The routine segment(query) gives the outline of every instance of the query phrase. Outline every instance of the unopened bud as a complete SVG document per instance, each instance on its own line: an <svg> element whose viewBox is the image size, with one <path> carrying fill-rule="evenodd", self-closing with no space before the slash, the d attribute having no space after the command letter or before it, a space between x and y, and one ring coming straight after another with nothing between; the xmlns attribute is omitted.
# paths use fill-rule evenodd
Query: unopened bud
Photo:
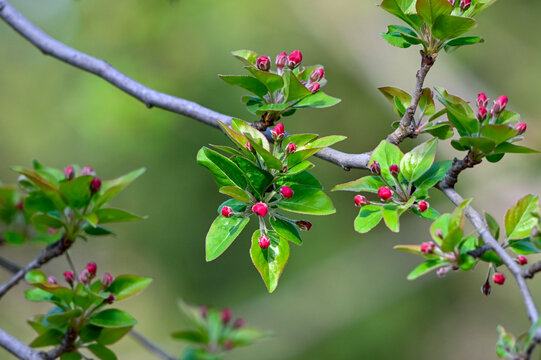
<svg viewBox="0 0 541 360"><path fill-rule="evenodd" d="M483 285L481 289L482 293L486 296L490 295L492 290L491 285L488 279L487 280Z"/></svg>
<svg viewBox="0 0 541 360"><path fill-rule="evenodd" d="M90 184L90 190L92 195L96 194L101 188L102 183L100 179L96 177L94 178L93 178Z"/></svg>
<svg viewBox="0 0 541 360"><path fill-rule="evenodd" d="M112 294L110 294L105 300L104 298L104 302L108 304L113 304L116 299L114 295Z"/></svg>
<svg viewBox="0 0 541 360"><path fill-rule="evenodd" d="M285 132L283 123L278 123L271 131L271 135L273 139L278 140L282 140L285 134Z"/></svg>
<svg viewBox="0 0 541 360"><path fill-rule="evenodd" d="M79 277L79 281L84 284L88 284L90 282L91 278L91 277L87 270L85 268L84 270L80 272Z"/></svg>
<svg viewBox="0 0 541 360"><path fill-rule="evenodd" d="M65 281L70 285L73 285L74 279L74 273L70 271L67 271L63 273Z"/></svg>
<svg viewBox="0 0 541 360"><path fill-rule="evenodd" d="M257 68L262 71L269 71L269 70L271 66L271 61L269 57L267 56L261 56L257 58L256 63Z"/></svg>
<svg viewBox="0 0 541 360"><path fill-rule="evenodd" d="M73 166L69 166L64 169L64 174L66 179L69 180L73 179L75 176L75 170Z"/></svg>
<svg viewBox="0 0 541 360"><path fill-rule="evenodd" d="M457 0L448 0L448 1L453 7L455 5L456 1Z"/></svg>
<svg viewBox="0 0 541 360"><path fill-rule="evenodd" d="M281 195L285 198L288 199L292 198L294 194L293 190L289 187L287 186L283 186L280 190Z"/></svg>
<svg viewBox="0 0 541 360"><path fill-rule="evenodd" d="M252 211L257 215L262 217L266 216L266 215L268 211L268 207L265 203L261 202L258 202L252 206Z"/></svg>
<svg viewBox="0 0 541 360"><path fill-rule="evenodd" d="M104 273L104 274L102 277L102 278L101 282L104 288L108 288L112 283L113 282L113 278L111 274L109 273Z"/></svg>
<svg viewBox="0 0 541 360"><path fill-rule="evenodd" d="M224 347L226 350L230 350L234 348L234 346L235 346L233 341L229 340L228 340L224 342Z"/></svg>
<svg viewBox="0 0 541 360"><path fill-rule="evenodd" d="M442 230L438 229L437 230L436 229L434 233L435 235L435 236L441 239L443 239L443 234Z"/></svg>
<svg viewBox="0 0 541 360"><path fill-rule="evenodd" d="M96 176L96 172L89 166L84 166L81 172L81 175L84 176L89 175Z"/></svg>
<svg viewBox="0 0 541 360"><path fill-rule="evenodd" d="M515 126L515 130L517 131L518 135L522 135L527 129L527 124L525 123L520 123Z"/></svg>
<svg viewBox="0 0 541 360"><path fill-rule="evenodd" d="M310 81L313 82L317 82L321 80L324 76L324 69L322 68L317 68L311 73L310 77Z"/></svg>
<svg viewBox="0 0 541 360"><path fill-rule="evenodd" d="M288 60L288 56L286 52L283 52L277 56L276 59L276 65L279 70L283 69L286 64Z"/></svg>
<svg viewBox="0 0 541 360"><path fill-rule="evenodd" d="M528 264L528 260L526 256L522 255L519 256L515 259L518 264L523 265L524 265Z"/></svg>
<svg viewBox="0 0 541 360"><path fill-rule="evenodd" d="M428 211L429 205L427 201L421 200L418 205L418 209L421 213L426 211L427 209Z"/></svg>
<svg viewBox="0 0 541 360"><path fill-rule="evenodd" d="M55 277L53 276L49 276L47 279L47 283L52 284L58 284L58 283Z"/></svg>
<svg viewBox="0 0 541 360"><path fill-rule="evenodd" d="M200 309L201 316L204 318L206 318L208 314L208 307L206 306L201 306Z"/></svg>
<svg viewBox="0 0 541 360"><path fill-rule="evenodd" d="M245 324L245 322L243 318L239 318L235 320L233 327L237 329L242 328Z"/></svg>
<svg viewBox="0 0 541 360"><path fill-rule="evenodd" d="M370 203L366 198L365 196L360 195L356 195L354 198L355 205L359 207L360 206L364 206L370 204Z"/></svg>
<svg viewBox="0 0 541 360"><path fill-rule="evenodd" d="M503 95L498 98L498 99L494 101L494 104L493 109L494 113L499 115L505 109L508 102L508 97L504 95Z"/></svg>
<svg viewBox="0 0 541 360"><path fill-rule="evenodd" d="M383 186L378 189L378 195L382 200L387 201L392 198L393 194L392 195L392 190L387 187Z"/></svg>
<svg viewBox="0 0 541 360"><path fill-rule="evenodd" d="M399 173L399 166L395 164L394 164L389 167L390 174L395 177L397 177Z"/></svg>
<svg viewBox="0 0 541 360"><path fill-rule="evenodd" d="M461 0L460 6L463 11L465 11L469 9L472 3L472 0Z"/></svg>
<svg viewBox="0 0 541 360"><path fill-rule="evenodd" d="M223 206L221 210L222 217L223 216L227 218L231 216L233 212L233 209L231 207L227 206Z"/></svg>
<svg viewBox="0 0 541 360"><path fill-rule="evenodd" d="M229 323L232 317L232 313L231 310L226 308L222 310L221 315L222 323L225 324Z"/></svg>
<svg viewBox="0 0 541 360"><path fill-rule="evenodd" d="M485 107L481 106L478 110L477 117L478 121L480 122L484 121L487 117L488 115L488 111Z"/></svg>
<svg viewBox="0 0 541 360"><path fill-rule="evenodd" d="M381 173L381 169L380 164L376 161L374 161L370 166L370 171L375 175L380 175Z"/></svg>
<svg viewBox="0 0 541 360"><path fill-rule="evenodd" d="M316 83L309 83L311 84L307 85L307 89L313 94L317 93L320 89L320 87L321 87L319 83L315 82Z"/></svg>
<svg viewBox="0 0 541 360"><path fill-rule="evenodd" d="M299 66L302 61L302 53L298 50L294 50L288 57L288 59L287 64L290 69L293 69Z"/></svg>
<svg viewBox="0 0 541 360"><path fill-rule="evenodd" d="M296 225L302 230L304 231L308 231L310 230L312 226L311 222L303 220L299 220L301 221L296 221Z"/></svg>
<svg viewBox="0 0 541 360"><path fill-rule="evenodd" d="M432 254L435 248L435 244L432 242L423 242L420 247L420 251L424 254Z"/></svg>
<svg viewBox="0 0 541 360"><path fill-rule="evenodd" d="M493 279L494 283L495 283L499 285L503 285L504 284L506 279L504 274L500 273L496 273L493 275Z"/></svg>
<svg viewBox="0 0 541 360"><path fill-rule="evenodd" d="M95 262L91 262L90 264L89 262L85 268L86 272L87 270L89 274L92 278L93 277L96 275L97 271L97 265Z"/></svg>
<svg viewBox="0 0 541 360"><path fill-rule="evenodd" d="M265 250L266 249L270 246L270 240L267 236L263 235L261 235L258 240L259 245L261 249Z"/></svg>
<svg viewBox="0 0 541 360"><path fill-rule="evenodd" d="M286 152L289 153L293 153L297 150L297 146L292 142L290 142L286 147Z"/></svg>
<svg viewBox="0 0 541 360"><path fill-rule="evenodd" d="M446 275L450 270L450 268L448 267L444 267L439 269L438 268L437 275L440 277L442 277Z"/></svg>
<svg viewBox="0 0 541 360"><path fill-rule="evenodd" d="M250 142L248 141L246 144L246 148L248 151L252 151L252 146Z"/></svg>
<svg viewBox="0 0 541 360"><path fill-rule="evenodd" d="M488 99L485 93L482 92L478 94L477 103L477 107L484 107L486 108L488 104Z"/></svg>

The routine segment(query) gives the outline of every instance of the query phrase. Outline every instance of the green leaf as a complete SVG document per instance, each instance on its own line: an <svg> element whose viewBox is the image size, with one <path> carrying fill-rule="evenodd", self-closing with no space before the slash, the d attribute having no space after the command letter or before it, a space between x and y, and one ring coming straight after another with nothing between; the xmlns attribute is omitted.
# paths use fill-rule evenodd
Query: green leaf
<svg viewBox="0 0 541 360"><path fill-rule="evenodd" d="M500 236L500 227L498 223L494 218L493 216L488 213L485 213L485 218L490 231L490 232L495 239L498 240Z"/></svg>
<svg viewBox="0 0 541 360"><path fill-rule="evenodd" d="M77 319L82 313L83 312L79 309L73 309L68 311L60 313L56 313L45 317L45 320L50 323L50 324L60 328L67 326L71 319Z"/></svg>
<svg viewBox="0 0 541 360"><path fill-rule="evenodd" d="M336 185L331 191L345 191L362 192L366 192L377 193L379 188L386 185L381 179L380 177L376 176L367 176L347 183Z"/></svg>
<svg viewBox="0 0 541 360"><path fill-rule="evenodd" d="M133 326L126 326L128 327L107 328L103 328L99 335L97 340L99 344L106 345L111 345L117 342L121 339L131 330Z"/></svg>
<svg viewBox="0 0 541 360"><path fill-rule="evenodd" d="M280 178L276 181L276 185L279 186L287 185L291 187L291 186L296 185L318 189L322 190L323 188L317 179L313 175L308 172L304 172L297 174L284 176Z"/></svg>
<svg viewBox="0 0 541 360"><path fill-rule="evenodd" d="M148 278L131 275L121 275L116 277L109 287L105 290L112 293L117 301L125 299L135 295L144 290L152 281L152 279Z"/></svg>
<svg viewBox="0 0 541 360"><path fill-rule="evenodd" d="M271 217L270 222L272 227L277 234L281 237L298 245L302 245L302 240L298 230L296 226L289 222L276 217L275 219Z"/></svg>
<svg viewBox="0 0 541 360"><path fill-rule="evenodd" d="M100 312L93 314L89 319L89 323L93 325L108 328L116 328L133 326L138 322L131 315L121 310L117 309L107 309Z"/></svg>
<svg viewBox="0 0 541 360"><path fill-rule="evenodd" d="M524 239L520 240L511 240L509 241L509 245L516 253L520 255L524 255L535 254L540 253L540 250L536 248L534 244L529 240L531 239Z"/></svg>
<svg viewBox="0 0 541 360"><path fill-rule="evenodd" d="M443 252L453 252L462 239L463 235L463 232L461 228L453 228L455 229L450 230L443 240L442 245L441 247Z"/></svg>
<svg viewBox="0 0 541 360"><path fill-rule="evenodd" d="M232 55L238 59L242 62L247 65L255 65L256 61L259 56L258 54L253 51L249 50L238 50L232 52Z"/></svg>
<svg viewBox="0 0 541 360"><path fill-rule="evenodd" d="M122 222L134 221L144 219L139 216L134 214L120 209L107 208L103 208L98 210L94 212L98 218L98 222L101 224L107 223Z"/></svg>
<svg viewBox="0 0 541 360"><path fill-rule="evenodd" d="M444 122L442 123L438 123L431 126L428 126L424 128L423 132L429 133L430 134L442 140L445 140L450 138L454 135L454 131L452 127L450 126L448 122Z"/></svg>
<svg viewBox="0 0 541 360"><path fill-rule="evenodd" d="M524 147L523 147L506 142L499 145L494 149L494 153L519 153L528 154L539 153L539 151Z"/></svg>
<svg viewBox="0 0 541 360"><path fill-rule="evenodd" d="M38 227L51 228L58 229L64 227L64 222L59 218L58 217L47 214L34 214L31 219L32 223L36 226Z"/></svg>
<svg viewBox="0 0 541 360"><path fill-rule="evenodd" d="M498 145L516 136L517 134L516 130L511 127L507 125L501 124L485 124L481 129L481 135L493 141Z"/></svg>
<svg viewBox="0 0 541 360"><path fill-rule="evenodd" d="M387 227L392 231L398 233L399 231L399 222L398 207L395 205L384 205L381 210L384 221Z"/></svg>
<svg viewBox="0 0 541 360"><path fill-rule="evenodd" d="M369 164L370 167L376 160L380 164L382 176L386 179L387 182L391 183L394 181L394 177L390 174L389 167L394 164L399 165L404 155L398 147L387 142L388 141L383 140L376 148L372 154Z"/></svg>
<svg viewBox="0 0 541 360"><path fill-rule="evenodd" d="M377 226L383 217L382 210L380 206L372 205L368 205L362 207L359 213L354 222L354 226L356 231L360 233L366 233L373 229L376 225Z"/></svg>
<svg viewBox="0 0 541 360"><path fill-rule="evenodd" d="M534 227L538 224L540 211L539 200L538 196L528 195L523 198L514 206L508 210L505 216L505 221L506 235L508 239L521 239L529 236L532 229Z"/></svg>
<svg viewBox="0 0 541 360"><path fill-rule="evenodd" d="M434 138L416 147L411 151L404 155L400 163L401 172L406 179L411 182L416 180L422 176L427 171L428 171L434 162L438 139Z"/></svg>
<svg viewBox="0 0 541 360"><path fill-rule="evenodd" d="M418 266L409 274L407 278L408 280L412 280L416 279L421 276L426 274L431 271L441 267L447 264L447 262L441 259L431 259L433 260L428 260L422 263Z"/></svg>
<svg viewBox="0 0 541 360"><path fill-rule="evenodd" d="M100 344L92 344L87 346L87 347L98 359L103 360L117 360L117 356L111 350L104 346Z"/></svg>
<svg viewBox="0 0 541 360"><path fill-rule="evenodd" d="M412 99L410 95L406 92L401 89L393 87L381 87L377 89L393 104L397 99L401 105L402 108L405 109L410 105Z"/></svg>
<svg viewBox="0 0 541 360"><path fill-rule="evenodd" d="M445 40L455 38L474 28L477 24L474 19L457 16L446 15L442 15L437 18L434 24L432 30L433 36L441 40ZM442 1L447 1L445 0L439 0Z"/></svg>
<svg viewBox="0 0 541 360"><path fill-rule="evenodd" d="M273 176L267 171L260 168L250 161L240 157L235 157L232 159L242 171L248 182L248 183L258 197L262 197L271 184L273 180Z"/></svg>
<svg viewBox="0 0 541 360"><path fill-rule="evenodd" d="M220 256L231 244L238 236L249 222L249 217L243 218L239 216L234 216L227 218L223 216L219 215L212 224L206 236L206 260L211 261Z"/></svg>
<svg viewBox="0 0 541 360"><path fill-rule="evenodd" d="M226 187L221 187L219 190L220 193L230 196L240 201L246 202L250 202L250 197L249 193L244 190L237 188L239 187L228 186L224 186Z"/></svg>
<svg viewBox="0 0 541 360"><path fill-rule="evenodd" d="M82 359L82 355L78 352L76 351L72 351L74 352L65 353L60 356L60 360L80 360Z"/></svg>
<svg viewBox="0 0 541 360"><path fill-rule="evenodd" d="M411 15L407 14L412 8L415 1L413 0L383 0L380 6L381 8L403 20L404 21L415 29L419 29L419 22L414 20L415 18Z"/></svg>
<svg viewBox="0 0 541 360"><path fill-rule="evenodd" d="M496 147L496 143L492 140L488 139L484 137L472 137L466 136L468 137L461 137L459 142L463 147L468 148L475 148L480 149L484 154L489 153Z"/></svg>
<svg viewBox="0 0 541 360"><path fill-rule="evenodd" d="M13 170L26 177L33 184L43 192L51 201L54 205L57 210L63 211L66 206L66 200L53 182L45 178L36 172L18 167L13 168Z"/></svg>
<svg viewBox="0 0 541 360"><path fill-rule="evenodd" d="M285 176L298 174L311 169L315 166L314 164L308 161L303 161L288 169L285 173L279 174L277 175Z"/></svg>
<svg viewBox="0 0 541 360"><path fill-rule="evenodd" d="M80 176L68 181L64 182L60 184L60 191L63 195L68 201L68 203L72 208L77 209L85 207L89 202L91 198L90 184L95 176L87 175L85 176Z"/></svg>
<svg viewBox="0 0 541 360"><path fill-rule="evenodd" d="M419 101L419 106L423 114L423 116L429 116L435 113L435 109L436 110L432 92L429 88L425 88Z"/></svg>
<svg viewBox="0 0 541 360"><path fill-rule="evenodd" d="M339 135L330 135L332 136L328 136L316 139L305 145L306 148L323 148L331 146L339 142L343 141L348 138L347 137Z"/></svg>
<svg viewBox="0 0 541 360"><path fill-rule="evenodd" d="M400 33L392 32L389 33L390 30L388 30L388 33L382 33L381 36L390 44L396 47L403 48L409 48L412 44L401 35Z"/></svg>
<svg viewBox="0 0 541 360"><path fill-rule="evenodd" d="M213 175L216 182L219 187L226 186L236 186L242 189L246 189L247 182L240 169L236 166L234 162L220 154L205 147L204 147L197 153L197 160L199 164L210 170Z"/></svg>
<svg viewBox="0 0 541 360"><path fill-rule="evenodd" d="M308 188L292 184L291 187L294 192L293 198L287 199L283 199L276 204L281 209L296 213L318 215L329 215L335 213L336 211L330 199L321 190L314 188Z"/></svg>
<svg viewBox="0 0 541 360"><path fill-rule="evenodd" d="M445 176L451 167L452 165L452 161L443 161L434 163L421 177L414 181L415 188L416 186L416 191L421 190L428 190L434 186L439 182L445 178Z"/></svg>
<svg viewBox="0 0 541 360"><path fill-rule="evenodd" d="M252 138L252 143L255 140L256 143L262 146L265 150L270 151L270 146L268 141L264 134L259 131L245 121L238 119L232 119L231 126L233 130L239 133Z"/></svg>
<svg viewBox="0 0 541 360"><path fill-rule="evenodd" d="M28 345L34 348L46 347L47 346L57 345L61 342L64 337L64 333L57 329L50 329L37 337Z"/></svg>
<svg viewBox="0 0 541 360"><path fill-rule="evenodd" d="M479 43L484 43L484 39L482 37L476 36L472 36L468 37L464 37L456 38L446 41L443 45L446 52L450 52L462 46L478 44Z"/></svg>
<svg viewBox="0 0 541 360"><path fill-rule="evenodd" d="M333 106L341 102L341 99L336 98L328 95L322 91L319 91L316 93L308 96L304 98L297 103L292 107L297 108L324 108Z"/></svg>
<svg viewBox="0 0 541 360"><path fill-rule="evenodd" d="M192 343L205 344L209 340L201 332L197 331L190 330L186 330L184 331L180 331L172 333L171 335L174 339L179 340L190 342Z"/></svg>
<svg viewBox="0 0 541 360"><path fill-rule="evenodd" d="M429 27L431 27L435 24L437 19L442 15L448 15L452 13L453 7L447 0L417 0L416 5L417 14L422 18Z"/></svg>
<svg viewBox="0 0 541 360"><path fill-rule="evenodd" d="M293 134L295 135L290 135L285 138L282 142L282 150L285 151L287 146L290 142L294 143L298 148L302 147L307 144L309 143L318 137L318 135L314 134Z"/></svg>
<svg viewBox="0 0 541 360"><path fill-rule="evenodd" d="M421 212L415 207L411 207L410 210L417 215L423 218L433 221L437 219L440 215L438 211L432 207L429 207L425 212Z"/></svg>
<svg viewBox="0 0 541 360"><path fill-rule="evenodd" d="M230 85L237 86L245 89L261 97L265 96L268 92L268 91L265 85L255 78L250 76L240 75L219 75L220 78Z"/></svg>
<svg viewBox="0 0 541 360"><path fill-rule="evenodd" d="M284 85L284 92L285 102L289 102L299 100L311 95L313 95L296 77L290 69L286 69L283 75Z"/></svg>
<svg viewBox="0 0 541 360"><path fill-rule="evenodd" d="M25 274L25 279L30 284L45 283L47 282L47 276L40 270L31 270Z"/></svg>
<svg viewBox="0 0 541 360"><path fill-rule="evenodd" d="M112 180L103 181L101 189L101 194L97 200L94 206L96 209L104 205L129 185L140 176L145 173L146 169L145 168L141 168L131 172L127 174Z"/></svg>
<svg viewBox="0 0 541 360"><path fill-rule="evenodd" d="M30 289L25 291L25 298L30 301L40 302L43 301L52 301L53 297L53 295L39 288L33 288L35 289Z"/></svg>
<svg viewBox="0 0 541 360"><path fill-rule="evenodd" d="M288 241L280 237L273 231L267 231L266 234L269 238L271 242L270 246L266 249L262 249L259 245L258 240L262 233L258 230L254 232L252 239L252 245L250 250L250 254L253 262L261 275L266 285L269 292L271 293L276 289L280 277L289 258L289 246Z"/></svg>
<svg viewBox="0 0 541 360"><path fill-rule="evenodd" d="M267 150L257 143L256 143L252 137L248 136L247 136L251 143L253 148L263 159L268 168L276 169L277 170L281 170L282 168L282 162L279 160Z"/></svg>
<svg viewBox="0 0 541 360"><path fill-rule="evenodd" d="M258 80L265 85L269 92L273 93L278 90L279 90L284 86L284 82L281 76L270 72L260 71L262 70L257 69L253 66L246 66L245 68Z"/></svg>

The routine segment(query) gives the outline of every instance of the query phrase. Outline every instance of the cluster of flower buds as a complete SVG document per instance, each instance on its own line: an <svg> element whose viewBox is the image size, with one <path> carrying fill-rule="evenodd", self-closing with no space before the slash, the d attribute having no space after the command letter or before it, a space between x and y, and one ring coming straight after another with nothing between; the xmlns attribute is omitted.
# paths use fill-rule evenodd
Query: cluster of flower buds
<svg viewBox="0 0 541 360"><path fill-rule="evenodd" d="M92 195L98 193L102 185L102 181L96 176L96 172L89 166L85 166L81 171L81 176L94 176L90 184L90 190ZM67 166L64 170L64 175L67 180L73 180L76 176L76 172L74 166Z"/></svg>
<svg viewBox="0 0 541 360"><path fill-rule="evenodd" d="M460 5L461 9L464 11L468 10L472 4L472 0L461 0Z"/></svg>
<svg viewBox="0 0 541 360"><path fill-rule="evenodd" d="M424 254L429 254L433 253L435 248L435 244L432 242L425 242L420 245L420 251Z"/></svg>
<svg viewBox="0 0 541 360"><path fill-rule="evenodd" d="M493 106L491 110L488 110L488 106L489 100L484 92L478 94L478 96L476 104L478 108L477 114L477 118L480 123L484 122L489 116L491 117L490 121L494 121L494 119L501 115L501 114L505 109L508 103L508 97L504 95L501 96L493 102ZM522 135L527 129L527 124L522 122L517 124L514 128L516 130L518 135Z"/></svg>
<svg viewBox="0 0 541 360"><path fill-rule="evenodd" d="M97 264L94 262L90 262L80 273L77 280L84 285L89 285L96 276L97 274ZM104 273L101 280L101 290L107 289L113 282L114 278L110 273ZM76 280L74 272L70 271L65 271L63 274L65 280L73 289ZM104 301L105 303L112 304L115 300L114 294L110 294ZM57 284L55 277L50 277L47 282Z"/></svg>

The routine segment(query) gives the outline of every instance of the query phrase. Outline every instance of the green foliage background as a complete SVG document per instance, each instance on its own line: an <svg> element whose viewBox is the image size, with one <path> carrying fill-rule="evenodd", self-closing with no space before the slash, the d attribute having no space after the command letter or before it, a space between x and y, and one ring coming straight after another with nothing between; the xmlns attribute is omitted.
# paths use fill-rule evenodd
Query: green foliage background
<svg viewBox="0 0 541 360"><path fill-rule="evenodd" d="M16 174L8 170L11 165L30 165L32 158L59 168L71 163L92 166L106 179L145 165L149 171L113 203L150 217L147 221L116 226L117 238L93 239L91 243L78 242L73 251L75 262L82 268L90 260L98 261L99 272L132 273L156 279L145 293L122 306L141 321L137 328L175 354L181 349L168 335L186 325L175 305L179 296L189 302L230 307L256 327L274 330L277 337L231 354L234 359L434 359L481 358L495 358L496 327L499 323L515 334L529 327L519 295L512 280L486 298L479 292L487 269L480 267L473 273L457 273L440 280L434 275L409 283L405 276L418 263L416 258L391 249L397 243L419 243L429 239L429 222L412 217L402 223L402 232L396 235L383 228L364 236L354 233L351 220L356 216L351 193L333 193L337 215L316 219L301 248L292 247L294 253L276 293L269 295L248 257L250 236L241 236L226 254L210 264L204 261L204 236L224 196L217 193L211 176L194 161L198 149L207 143L226 144L226 137L203 124L160 110L150 110L100 79L46 58L1 22L0 35L0 179L15 183ZM195 101L216 110L253 121L238 99L244 93L218 80L217 73L239 73L238 62L229 55L231 50L248 48L270 56L300 48L307 63L324 63L329 81L326 91L344 100L339 106L324 110L307 110L285 121L286 131L349 135L349 139L336 147L354 153L371 149L390 131L396 115L375 87L389 85L411 91L419 60L416 50L392 48L378 34L397 21L369 1L349 0L310 0L261 2L234 0L85 1L59 0L32 2L16 0L13 5L51 35L76 48L103 59L150 87ZM480 90L495 98L505 92L510 98L509 108L522 114L529 127L525 145L538 148L541 141L539 101L541 94L541 50L534 35L541 31L539 0L500 1L480 16L477 32L488 42L440 56L426 83L441 86L472 101ZM502 221L505 210L529 192L540 192L541 161L538 156L509 155L498 165L486 163L463 175L457 188L467 197L475 196L474 207L487 209ZM0 310L0 326L27 342L34 335L23 320L46 309L22 300L23 284L3 298ZM316 173L326 188L361 176L317 160ZM123 359L147 359L151 357L129 338L114 346ZM42 246L0 248L1 253L25 264ZM58 276L68 267L63 258L45 267L46 272ZM443 212L452 209L439 193L430 203ZM447 142L440 143L440 158L456 155ZM540 299L541 286L534 284L532 291ZM0 271L0 282L9 276ZM0 349L0 358L10 357ZM407 140L406 149L415 143Z"/></svg>

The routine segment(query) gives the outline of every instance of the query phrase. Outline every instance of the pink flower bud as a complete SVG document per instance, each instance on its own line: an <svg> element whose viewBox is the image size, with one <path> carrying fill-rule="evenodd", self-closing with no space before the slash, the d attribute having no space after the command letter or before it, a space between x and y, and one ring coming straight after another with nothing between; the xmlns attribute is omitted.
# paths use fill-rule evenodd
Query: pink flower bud
<svg viewBox="0 0 541 360"><path fill-rule="evenodd" d="M455 5L456 1L457 0L448 0L448 1L453 7Z"/></svg>
<svg viewBox="0 0 541 360"><path fill-rule="evenodd" d="M518 135L520 135L524 133L527 129L527 124L525 123L520 123L515 126L515 130L517 131Z"/></svg>
<svg viewBox="0 0 541 360"><path fill-rule="evenodd" d="M355 205L358 206L364 206L370 204L370 202L364 196L360 195L356 195L354 198Z"/></svg>
<svg viewBox="0 0 541 360"><path fill-rule="evenodd" d="M88 263L85 269L89 274L92 278L93 277L96 275L97 271L97 264L94 262L90 262L92 263Z"/></svg>
<svg viewBox="0 0 541 360"><path fill-rule="evenodd" d="M259 70L265 71L269 71L271 65L271 61L269 57L267 56L259 56L256 61L256 65Z"/></svg>
<svg viewBox="0 0 541 360"><path fill-rule="evenodd" d="M289 68L292 69L293 69L299 66L302 61L302 54L299 50L295 50L288 56L288 60L287 63Z"/></svg>
<svg viewBox="0 0 541 360"><path fill-rule="evenodd" d="M486 296L488 296L492 293L491 292L492 289L489 281L488 278L484 284L481 289L482 293Z"/></svg>
<svg viewBox="0 0 541 360"><path fill-rule="evenodd" d="M243 328L241 327L245 326L245 322L243 318L239 318L235 320L233 327L236 329Z"/></svg>
<svg viewBox="0 0 541 360"><path fill-rule="evenodd" d="M68 284L73 285L74 279L74 273L70 271L67 271L63 273L65 280Z"/></svg>
<svg viewBox="0 0 541 360"><path fill-rule="evenodd" d="M205 318L208 316L208 307L206 306L201 306L200 308L200 312L202 317Z"/></svg>
<svg viewBox="0 0 541 360"><path fill-rule="evenodd" d="M442 230L438 229L437 229L434 234L435 234L435 236L441 239L443 239L443 234Z"/></svg>
<svg viewBox="0 0 541 360"><path fill-rule="evenodd" d="M311 222L303 220L299 220L301 221L296 221L296 225L302 230L304 231L308 231L310 230L312 226Z"/></svg>
<svg viewBox="0 0 541 360"><path fill-rule="evenodd" d="M478 121L482 122L483 121L487 118L488 112L488 111L485 107L481 106L478 110L477 117Z"/></svg>
<svg viewBox="0 0 541 360"><path fill-rule="evenodd" d="M494 283L495 283L499 285L503 285L504 284L506 279L504 274L500 273L496 273L493 275L493 279Z"/></svg>
<svg viewBox="0 0 541 360"><path fill-rule="evenodd" d="M429 208L429 204L426 201L422 200L418 203L418 209L420 212L424 212Z"/></svg>
<svg viewBox="0 0 541 360"><path fill-rule="evenodd" d="M390 174L395 177L398 176L399 172L399 166L395 164L389 167Z"/></svg>
<svg viewBox="0 0 541 360"><path fill-rule="evenodd" d="M75 170L73 166L69 166L64 169L65 178L68 180L70 180L74 178L75 176Z"/></svg>
<svg viewBox="0 0 541 360"><path fill-rule="evenodd" d="M320 89L320 87L321 87L319 83L315 82L316 83L309 83L311 84L307 85L307 89L313 94L317 93Z"/></svg>
<svg viewBox="0 0 541 360"><path fill-rule="evenodd" d="M252 206L252 211L257 215L262 217L266 216L266 215L268 211L268 207L265 203L261 202L259 202Z"/></svg>
<svg viewBox="0 0 541 360"><path fill-rule="evenodd" d="M482 92L478 94L477 102L477 106L480 107L484 107L486 108L488 104L488 99L485 93Z"/></svg>
<svg viewBox="0 0 541 360"><path fill-rule="evenodd" d="M439 269L438 268L437 275L440 277L442 277L446 275L450 270L450 268L448 267L444 267Z"/></svg>
<svg viewBox="0 0 541 360"><path fill-rule="evenodd" d="M89 166L84 166L81 172L82 177L83 176L90 175L95 176L96 174L94 170Z"/></svg>
<svg viewBox="0 0 541 360"><path fill-rule="evenodd" d="M521 255L516 258L516 262L521 265L525 265L528 264L528 260L526 256L522 255Z"/></svg>
<svg viewBox="0 0 541 360"><path fill-rule="evenodd" d="M505 109L508 102L508 97L504 95L502 95L496 100L494 102L493 110L495 114L499 114L500 113Z"/></svg>
<svg viewBox="0 0 541 360"><path fill-rule="evenodd" d="M246 147L248 151L252 151L252 146L250 142L249 141L246 143Z"/></svg>
<svg viewBox="0 0 541 360"><path fill-rule="evenodd" d="M435 247L435 244L432 242L423 242L420 247L420 251L424 254L430 254L434 251Z"/></svg>
<svg viewBox="0 0 541 360"><path fill-rule="evenodd" d="M223 206L221 210L222 217L223 216L227 218L231 216L233 212L233 209L231 207L227 206Z"/></svg>
<svg viewBox="0 0 541 360"><path fill-rule="evenodd" d="M465 11L470 8L471 4L472 4L472 0L461 0L460 6L463 11Z"/></svg>
<svg viewBox="0 0 541 360"><path fill-rule="evenodd" d="M258 240L259 245L261 249L265 250L266 249L270 246L270 240L267 236L263 235L261 235Z"/></svg>
<svg viewBox="0 0 541 360"><path fill-rule="evenodd" d="M232 340L228 340L224 342L224 347L226 350L230 350L234 348L234 346L235 346L233 341Z"/></svg>
<svg viewBox="0 0 541 360"><path fill-rule="evenodd" d="M271 131L271 136L276 140L280 140L284 138L285 132L283 123L278 123Z"/></svg>
<svg viewBox="0 0 541 360"><path fill-rule="evenodd" d="M310 81L313 82L317 82L321 80L324 76L324 69L322 68L317 68L311 73L310 77Z"/></svg>
<svg viewBox="0 0 541 360"><path fill-rule="evenodd" d="M24 209L24 203L22 200L18 202L16 206L19 211L23 211Z"/></svg>
<svg viewBox="0 0 541 360"><path fill-rule="evenodd" d="M90 190L92 195L96 194L101 188L102 183L100 179L96 177L94 178L93 178L90 184Z"/></svg>
<svg viewBox="0 0 541 360"><path fill-rule="evenodd" d="M380 164L376 161L374 161L370 166L370 170L373 174L378 175L382 174L381 173L381 169Z"/></svg>
<svg viewBox="0 0 541 360"><path fill-rule="evenodd" d="M281 195L285 198L288 199L292 198L294 194L293 190L289 187L287 186L283 186L280 190Z"/></svg>
<svg viewBox="0 0 541 360"><path fill-rule="evenodd" d="M90 274L89 273L85 268L84 270L80 272L79 277L79 281L84 284L88 284L90 282L91 278Z"/></svg>
<svg viewBox="0 0 541 360"><path fill-rule="evenodd" d="M112 294L110 294L105 300L104 298L104 302L108 304L113 304L116 299L114 295Z"/></svg>
<svg viewBox="0 0 541 360"><path fill-rule="evenodd" d="M296 151L297 150L297 146L292 142L290 142L286 147L286 152L288 153L292 153Z"/></svg>
<svg viewBox="0 0 541 360"><path fill-rule="evenodd" d="M55 277L53 276L49 276L47 279L47 283L52 284L58 284L58 283Z"/></svg>
<svg viewBox="0 0 541 360"><path fill-rule="evenodd" d="M112 283L113 282L113 278L111 274L109 273L104 273L104 274L102 277L102 278L101 282L104 288L108 288Z"/></svg>
<svg viewBox="0 0 541 360"><path fill-rule="evenodd" d="M378 195L382 200L387 201L392 198L392 190L387 187L383 186L378 189Z"/></svg>
<svg viewBox="0 0 541 360"><path fill-rule="evenodd" d="M221 315L222 323L225 324L229 323L232 317L232 312L231 310L226 308L221 311Z"/></svg>
<svg viewBox="0 0 541 360"><path fill-rule="evenodd" d="M284 69L282 68L286 65L288 58L288 56L286 52L283 52L277 56L276 59L276 65L278 69Z"/></svg>

